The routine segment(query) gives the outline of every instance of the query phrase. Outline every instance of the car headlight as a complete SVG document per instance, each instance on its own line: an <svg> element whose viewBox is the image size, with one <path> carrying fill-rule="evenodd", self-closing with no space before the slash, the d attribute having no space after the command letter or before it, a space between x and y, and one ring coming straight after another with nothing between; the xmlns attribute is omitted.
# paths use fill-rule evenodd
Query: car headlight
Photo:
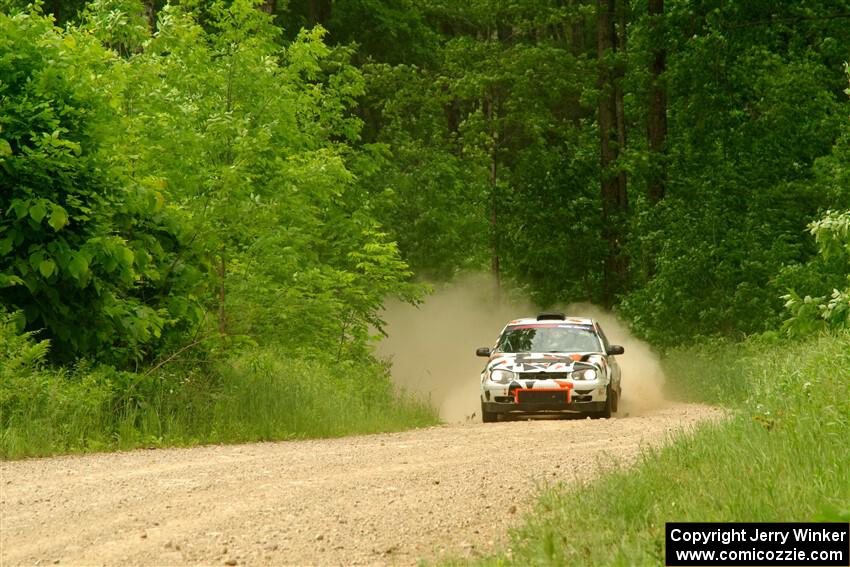
<svg viewBox="0 0 850 567"><path fill-rule="evenodd" d="M598 372L594 369L585 369L583 370L574 371L571 375L572 378L576 380L596 380Z"/></svg>
<svg viewBox="0 0 850 567"><path fill-rule="evenodd" d="M516 376L515 372L504 370L493 370L490 374L490 380L497 383L506 384L510 383Z"/></svg>

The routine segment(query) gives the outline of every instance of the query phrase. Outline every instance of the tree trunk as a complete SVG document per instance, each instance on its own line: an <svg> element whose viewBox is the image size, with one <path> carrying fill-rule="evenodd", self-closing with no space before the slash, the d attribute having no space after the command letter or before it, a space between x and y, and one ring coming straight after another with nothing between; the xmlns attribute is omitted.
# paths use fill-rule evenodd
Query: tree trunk
<svg viewBox="0 0 850 567"><path fill-rule="evenodd" d="M625 214L628 208L625 173L615 171L617 159L622 155L625 139L625 126L622 117L622 92L619 87L618 66L612 59L616 56L617 37L615 28L616 0L597 0L597 53L599 64L599 75L598 84L600 95L598 106L600 137L602 216L603 224L603 237L606 241L607 247L603 276L603 304L610 308L625 279L627 265L621 251L624 237Z"/></svg>
<svg viewBox="0 0 850 567"><path fill-rule="evenodd" d="M573 57L580 60L586 53L587 47L585 43L585 17L581 15L580 9L584 0L569 0L568 7L572 12L565 26L566 45ZM581 105L581 89L575 89L566 95L566 104L565 113L568 120L577 128L581 128L581 120L588 117L590 113L588 109Z"/></svg>
<svg viewBox="0 0 850 567"><path fill-rule="evenodd" d="M622 56L618 56L614 68L614 91L617 119L617 139L618 143L617 152L618 157L622 157L626 148L626 129L624 104L623 81L625 74L625 64ZM627 5L626 1L621 1L616 7L618 25L614 40L614 48L615 54L625 54L627 40L626 13ZM621 202L627 203L627 190L625 173L620 173L618 181Z"/></svg>
<svg viewBox="0 0 850 567"><path fill-rule="evenodd" d="M462 120L460 101L458 97L452 97L451 101L445 104L444 109L448 133L451 137L458 133Z"/></svg>
<svg viewBox="0 0 850 567"><path fill-rule="evenodd" d="M143 4L145 16L148 23L149 29L151 34L154 34L156 31L156 8L154 0L143 0Z"/></svg>
<svg viewBox="0 0 850 567"><path fill-rule="evenodd" d="M263 2L260 6L260 10L270 15L274 15L277 8L277 4L276 0L263 0Z"/></svg>
<svg viewBox="0 0 850 567"><path fill-rule="evenodd" d="M490 177L491 201L491 214L492 246L491 271L494 279L497 297L500 292L501 285L500 254L500 247L498 225L498 197L496 188L497 184L497 164L495 154L491 160Z"/></svg>
<svg viewBox="0 0 850 567"><path fill-rule="evenodd" d="M647 132L651 168L648 183L648 199L651 204L656 204L664 198L666 190L666 170L665 149L667 130L666 110L667 104L666 92L662 76L666 68L666 51L664 47L664 36L661 21L663 14L663 0L649 0L649 16L650 44L652 45L650 69L651 81L649 96Z"/></svg>
<svg viewBox="0 0 850 567"><path fill-rule="evenodd" d="M582 55L585 51L585 43L584 18L576 18L570 25L570 50L573 55L577 57Z"/></svg>
<svg viewBox="0 0 850 567"><path fill-rule="evenodd" d="M491 233L491 271L495 282L496 298L498 302L501 289L500 246L500 239L498 223L498 192L497 188L498 176L498 149L499 140L498 131L494 122L496 117L495 104L493 100L488 100L487 105L487 116L490 126L491 144L492 142L489 180L491 209L490 213Z"/></svg>
<svg viewBox="0 0 850 567"><path fill-rule="evenodd" d="M318 24L325 25L331 16L332 8L332 0L308 0L307 7L307 18L308 26L312 27Z"/></svg>
<svg viewBox="0 0 850 567"><path fill-rule="evenodd" d="M223 336L227 334L227 326L225 302L226 298L225 288L226 268L225 250L222 245L220 252L218 269L219 283L218 296L219 303L218 307L219 315L218 319L219 333Z"/></svg>

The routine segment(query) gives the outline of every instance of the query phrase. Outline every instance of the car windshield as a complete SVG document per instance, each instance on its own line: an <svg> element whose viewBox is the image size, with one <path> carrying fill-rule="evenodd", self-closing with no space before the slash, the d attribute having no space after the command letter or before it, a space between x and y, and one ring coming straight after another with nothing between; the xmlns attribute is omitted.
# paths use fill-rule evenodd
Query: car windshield
<svg viewBox="0 0 850 567"><path fill-rule="evenodd" d="M517 325L506 328L501 336L497 346L498 351L511 353L554 352L601 352L600 342L592 327L588 326L553 324L538 324L536 325Z"/></svg>

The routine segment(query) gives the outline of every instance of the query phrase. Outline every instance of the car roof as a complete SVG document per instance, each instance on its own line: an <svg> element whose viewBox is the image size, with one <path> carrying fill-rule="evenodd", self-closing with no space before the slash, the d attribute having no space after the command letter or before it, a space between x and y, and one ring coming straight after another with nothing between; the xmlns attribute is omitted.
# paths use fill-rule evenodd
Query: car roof
<svg viewBox="0 0 850 567"><path fill-rule="evenodd" d="M505 326L538 324L542 325L561 324L569 324L594 326L594 320L590 318L586 318L566 316L564 319L550 319L540 320L535 317L521 318L512 320Z"/></svg>

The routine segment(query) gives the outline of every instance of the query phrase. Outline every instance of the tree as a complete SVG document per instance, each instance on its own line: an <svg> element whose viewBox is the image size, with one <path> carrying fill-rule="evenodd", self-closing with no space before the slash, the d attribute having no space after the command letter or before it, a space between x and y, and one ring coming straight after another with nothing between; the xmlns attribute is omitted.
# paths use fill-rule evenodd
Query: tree
<svg viewBox="0 0 850 567"><path fill-rule="evenodd" d="M604 305L609 308L613 305L616 294L622 290L626 278L627 264L623 250L625 235L625 215L628 210L628 200L626 174L618 162L625 150L625 139L621 82L623 73L622 64L618 59L618 39L615 27L617 12L617 0L598 0L597 31L599 70L599 91L598 118L600 138L602 212L603 235L608 247L605 257L605 267L602 284ZM621 29L621 34L625 35L625 29Z"/></svg>
<svg viewBox="0 0 850 567"><path fill-rule="evenodd" d="M380 328L379 310L384 297L395 294L414 301L420 290L407 282L410 272L370 210L371 204L352 170L369 171L373 155L351 148L359 137L360 121L351 111L363 90L363 76L349 64L350 49L331 50L322 39L326 32L320 27L302 31L294 41L281 48L280 31L256 1L238 0L230 4L215 3L206 11L206 26L200 26L193 15L177 7L166 7L160 14L160 27L141 52L113 68L113 86L123 111L121 134L110 139L115 155L124 156L119 167L133 180L149 179L166 186L170 196L189 212L193 237L212 267L209 279L215 291L203 299L217 314L210 318L226 344L232 335L258 342L278 342L294 349L309 349L319 345L338 344L341 355L365 347L369 323Z"/></svg>
<svg viewBox="0 0 850 567"><path fill-rule="evenodd" d="M651 265L619 307L633 319L638 330L656 342L677 342L694 335L754 333L778 325L783 312L780 297L788 288L790 273L782 267L807 262L817 250L803 235L807 223L822 210L839 204L817 181L815 167L822 156L828 155L841 130L846 104L841 88L841 64L834 47L847 39L847 29L833 16L847 9L828 2L803 5L760 2L730 3L716 9L705 6L667 2L660 23L669 55L662 84L667 88L668 130L664 147L667 178L664 197L657 205L637 203L632 257ZM636 49L651 55L652 20L638 19ZM650 179L658 167L648 147L646 162L634 160ZM649 94L653 82L649 75L644 80Z"/></svg>
<svg viewBox="0 0 850 567"><path fill-rule="evenodd" d="M186 244L182 215L155 188L120 179L101 153L103 132L115 127L108 98L95 77L109 65L110 56L89 35L57 31L50 19L31 11L12 15L0 14L0 79L3 101L0 123L0 299L7 308L23 311L28 330L41 331L53 342L52 357L66 362L80 356L91 356L122 364L140 361L169 336L196 325L200 312L188 293L199 283L195 269L174 270Z"/></svg>
<svg viewBox="0 0 850 567"><path fill-rule="evenodd" d="M666 181L665 146L667 131L667 109L666 90L662 80L666 67L666 53L663 26L663 0L649 0L648 6L649 24L649 41L652 46L651 50L649 104L647 120L647 135L651 166L648 182L648 198L650 203L657 204L665 195Z"/></svg>

